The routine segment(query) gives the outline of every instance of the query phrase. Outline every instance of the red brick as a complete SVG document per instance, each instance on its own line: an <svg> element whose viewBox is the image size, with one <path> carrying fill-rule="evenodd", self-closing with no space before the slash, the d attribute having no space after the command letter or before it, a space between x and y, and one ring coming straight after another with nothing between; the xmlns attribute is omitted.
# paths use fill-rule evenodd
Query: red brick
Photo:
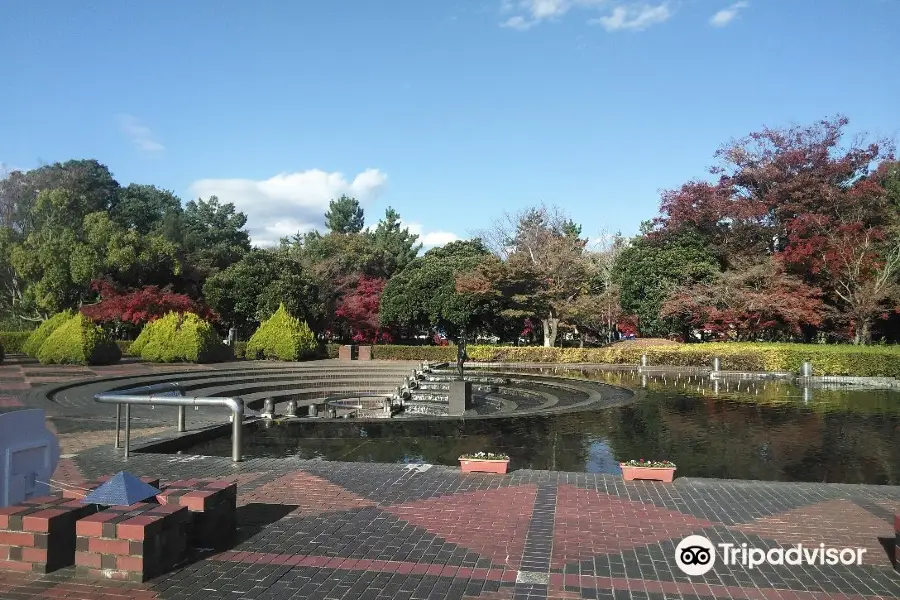
<svg viewBox="0 0 900 600"><path fill-rule="evenodd" d="M35 534L28 532L6 532L0 531L0 545L15 546L33 547L35 543Z"/></svg>
<svg viewBox="0 0 900 600"><path fill-rule="evenodd" d="M116 566L118 570L137 572L144 572L144 557L124 556L118 556L116 560Z"/></svg>
<svg viewBox="0 0 900 600"><path fill-rule="evenodd" d="M129 555L129 540L115 540L91 537L88 541L88 551L93 553L106 554Z"/></svg>
<svg viewBox="0 0 900 600"><path fill-rule="evenodd" d="M204 487L204 489L216 490L221 489L227 489L233 486L236 488L236 484L225 480L214 480L207 483Z"/></svg>
<svg viewBox="0 0 900 600"><path fill-rule="evenodd" d="M195 490L183 495L179 500L179 504L187 508L192 511L204 511L208 504L208 499L214 496L218 492L211 490Z"/></svg>
<svg viewBox="0 0 900 600"><path fill-rule="evenodd" d="M50 495L38 497L25 500L20 503L21 505L28 506L36 506L41 505L50 504L54 503L62 498L62 494L54 494Z"/></svg>
<svg viewBox="0 0 900 600"><path fill-rule="evenodd" d="M31 509L31 507L18 505L16 506L0 507L0 529L7 529L9 524L9 516L15 515Z"/></svg>
<svg viewBox="0 0 900 600"><path fill-rule="evenodd" d="M116 530L117 538L127 540L141 541L145 539L145 534L147 527L156 523L161 520L162 516L140 515L119 523Z"/></svg>
<svg viewBox="0 0 900 600"><path fill-rule="evenodd" d="M5 560L0 560L0 571L6 570L9 571L14 571L31 572L32 568L31 564L22 562Z"/></svg>
<svg viewBox="0 0 900 600"><path fill-rule="evenodd" d="M34 563L34 562L45 563L47 562L47 549L27 548L22 548L22 561Z"/></svg>
<svg viewBox="0 0 900 600"><path fill-rule="evenodd" d="M27 531L42 532L49 532L51 520L62 515L69 513L70 511L53 508L43 510L24 517L23 518L23 529Z"/></svg>
<svg viewBox="0 0 900 600"><path fill-rule="evenodd" d="M94 514L81 519L76 522L76 531L77 535L82 536L98 537L102 536L102 530L103 524L119 516L116 511L107 511Z"/></svg>
<svg viewBox="0 0 900 600"><path fill-rule="evenodd" d="M80 566L98 569L101 569L101 555L87 552L75 552L75 565Z"/></svg>
<svg viewBox="0 0 900 600"><path fill-rule="evenodd" d="M183 507L176 504L170 504L164 505L160 504L162 505L155 506L150 510L148 514L153 515L167 516L173 514L181 512L183 509Z"/></svg>

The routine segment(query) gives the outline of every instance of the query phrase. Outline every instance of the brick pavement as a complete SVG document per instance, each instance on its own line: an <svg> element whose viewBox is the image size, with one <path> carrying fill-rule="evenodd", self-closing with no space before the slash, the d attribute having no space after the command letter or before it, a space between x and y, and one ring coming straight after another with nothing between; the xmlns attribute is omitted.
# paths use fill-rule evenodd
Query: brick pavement
<svg viewBox="0 0 900 600"><path fill-rule="evenodd" d="M178 599L383 598L510 600L520 598L629 598L640 599L777 598L802 600L900 598L900 576L892 567L893 512L900 511L900 487L752 482L680 478L673 484L622 481L618 476L521 470L506 476L460 474L456 469L435 466L421 472L398 465L255 458L236 465L225 458L134 454L126 463L107 443L93 448L86 445L59 467L54 480L76 483L123 469L168 481L186 478L219 477L238 483L238 535L226 548L196 551L172 573L143 584L78 579L70 568L45 575L0 572L0 598L7 600L38 598ZM825 565L748 567L719 564L705 576L688 577L674 565L674 548L685 535L699 533L714 541L768 548L798 543L817 546L819 542L868 549L862 566ZM14 367L0 366L0 398L21 398L14 390L26 389L39 369L32 367L17 382Z"/></svg>

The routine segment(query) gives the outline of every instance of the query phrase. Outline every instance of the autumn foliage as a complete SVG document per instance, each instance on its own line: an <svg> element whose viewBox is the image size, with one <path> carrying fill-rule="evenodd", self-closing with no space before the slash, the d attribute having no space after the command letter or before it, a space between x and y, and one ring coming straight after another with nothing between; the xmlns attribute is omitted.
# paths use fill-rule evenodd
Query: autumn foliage
<svg viewBox="0 0 900 600"><path fill-rule="evenodd" d="M675 289L663 306L661 316L725 338L749 339L793 337L825 327L832 336L868 344L873 322L900 303L900 251L898 210L883 186L893 157L888 143L841 145L847 120L839 117L806 127L767 129L726 145L716 154L722 163L711 170L718 182L691 182L664 194L652 236L663 240L672 233L689 232L700 235L713 251L723 270L717 280Z"/></svg>
<svg viewBox="0 0 900 600"><path fill-rule="evenodd" d="M93 321L100 323L118 321L135 325L143 325L154 321L171 312L182 314L191 312L207 321L216 320L217 316L210 308L186 295L175 293L166 288L161 289L156 286L146 286L138 290L123 291L107 280L95 280L92 284L92 289L100 294L100 300L97 304L83 306L80 311Z"/></svg>
<svg viewBox="0 0 900 600"><path fill-rule="evenodd" d="M380 300L387 281L384 279L360 275L351 290L342 297L335 314L340 319L350 328L353 341L357 343L389 343L393 341L393 337L389 329L380 326L378 317Z"/></svg>

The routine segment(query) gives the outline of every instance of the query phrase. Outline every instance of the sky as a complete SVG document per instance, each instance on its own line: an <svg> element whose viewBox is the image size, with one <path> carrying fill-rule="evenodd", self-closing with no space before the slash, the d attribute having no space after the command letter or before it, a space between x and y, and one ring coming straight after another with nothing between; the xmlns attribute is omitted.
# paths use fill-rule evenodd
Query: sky
<svg viewBox="0 0 900 600"><path fill-rule="evenodd" d="M428 247L471 236L503 214L543 203L562 207L593 237L604 231L635 235L642 221L657 215L660 192L706 176L720 145L763 128L807 124L842 113L850 119L849 132L900 139L900 85L895 66L900 52L900 0L312 0L289 2L270 0L41 1L9 0L0 3L0 53L5 67L0 92L0 162L7 171L76 158L94 158L107 165L120 183L147 183L171 190L185 200L214 195L246 212L253 241L261 245L321 224L330 199L347 193L361 200L370 226L392 205Z"/></svg>

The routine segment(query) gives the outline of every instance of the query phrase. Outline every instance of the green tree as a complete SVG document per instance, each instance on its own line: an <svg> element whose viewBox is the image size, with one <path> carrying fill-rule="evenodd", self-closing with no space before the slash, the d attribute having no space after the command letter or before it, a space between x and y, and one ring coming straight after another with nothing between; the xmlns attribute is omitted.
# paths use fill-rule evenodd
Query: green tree
<svg viewBox="0 0 900 600"><path fill-rule="evenodd" d="M370 271L366 275L387 279L403 270L411 261L415 259L422 248L422 244L417 243L418 235L410 233L408 228L403 228L399 214L395 209L389 207L372 234L373 244L374 264L370 266Z"/></svg>
<svg viewBox="0 0 900 600"><path fill-rule="evenodd" d="M160 189L152 185L132 184L119 190L118 202L111 214L113 220L118 224L127 229L133 229L140 233L145 234L162 231L167 222L171 224L173 216L180 216L182 208L180 199L169 191Z"/></svg>
<svg viewBox="0 0 900 600"><path fill-rule="evenodd" d="M382 325L399 325L408 327L435 328L453 336L457 336L461 328L473 329L482 328L492 319L492 300L475 294L457 291L456 280L458 276L474 270L483 262L494 258L481 240L450 242L443 247L430 250L420 257L414 259L399 273L389 280L381 297L379 317Z"/></svg>
<svg viewBox="0 0 900 600"><path fill-rule="evenodd" d="M10 262L17 276L17 292L11 300L15 313L32 318L44 318L47 314L78 306L90 294L89 285L92 280L110 274L116 281L138 285L149 282L146 275L153 274L156 279L169 279L180 270L175 246L158 236L143 236L134 231L125 230L111 220L107 212L83 213L88 207L82 198L64 189L40 192L33 209L33 219L38 225L21 242L10 245Z"/></svg>
<svg viewBox="0 0 900 600"><path fill-rule="evenodd" d="M358 201L354 198L343 195L336 200L331 200L329 204L329 210L325 214L326 227L333 233L345 234L352 233L359 233L364 228L364 212Z"/></svg>
<svg viewBox="0 0 900 600"><path fill-rule="evenodd" d="M195 271L195 279L202 284L208 276L237 262L250 250L249 234L244 228L248 219L244 213L236 211L233 203L220 204L216 195L206 200L200 199L188 202L181 217L181 224L187 261Z"/></svg>
<svg viewBox="0 0 900 600"><path fill-rule="evenodd" d="M712 252L698 235L691 233L674 235L644 235L633 239L630 245L622 251L616 263L613 280L619 286L621 307L627 313L637 315L642 335L664 335L669 333L672 324L660 319L660 309L664 301L677 286L711 280L719 270L719 265Z"/></svg>
<svg viewBox="0 0 900 600"><path fill-rule="evenodd" d="M282 302L291 314L296 315L303 320L315 322L321 321L323 315L319 304L317 290L314 284L304 273L299 263L288 256L284 250L252 249L240 261L214 274L206 280L203 290L206 301L228 325L232 325L243 331L247 331L276 311Z"/></svg>

